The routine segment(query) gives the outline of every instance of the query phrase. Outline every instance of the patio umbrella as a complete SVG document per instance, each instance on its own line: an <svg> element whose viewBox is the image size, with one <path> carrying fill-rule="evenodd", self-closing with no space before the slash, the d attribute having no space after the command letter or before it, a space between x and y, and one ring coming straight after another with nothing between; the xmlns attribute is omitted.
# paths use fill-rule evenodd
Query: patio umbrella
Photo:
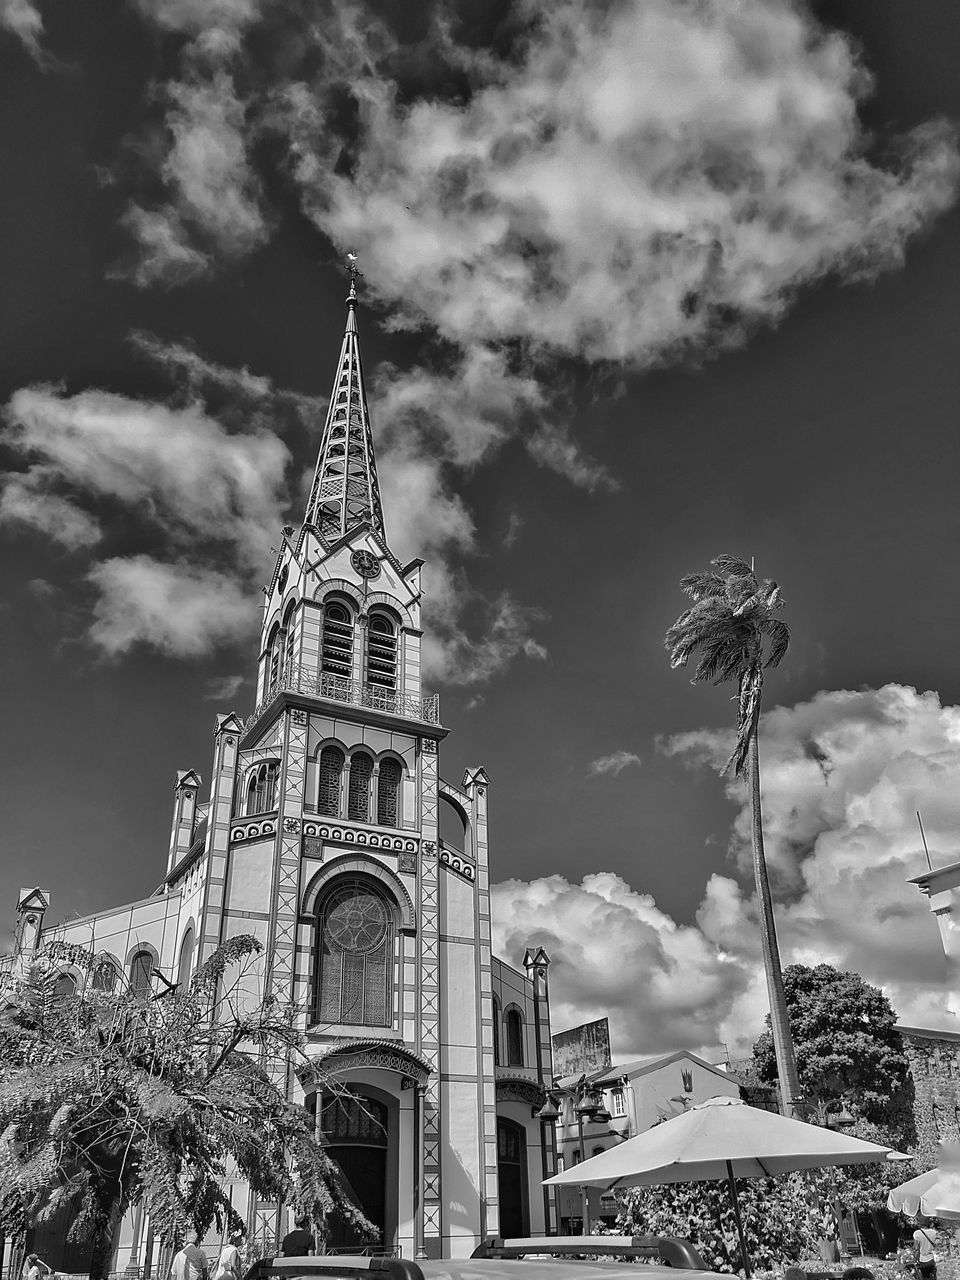
<svg viewBox="0 0 960 1280"><path fill-rule="evenodd" d="M545 1185L568 1185L612 1188L707 1180L727 1180L746 1274L751 1274L735 1184L735 1178L766 1177L804 1169L885 1161L891 1154L891 1148L857 1139L844 1133L799 1121L746 1105L738 1099L725 1096L713 1098L545 1181Z"/></svg>
<svg viewBox="0 0 960 1280"><path fill-rule="evenodd" d="M926 1217L934 1217L952 1220L960 1220L960 1144L945 1144L941 1148L938 1167L914 1178L892 1189L888 1194L887 1207L893 1212L903 1212L912 1218L920 1214Z"/></svg>

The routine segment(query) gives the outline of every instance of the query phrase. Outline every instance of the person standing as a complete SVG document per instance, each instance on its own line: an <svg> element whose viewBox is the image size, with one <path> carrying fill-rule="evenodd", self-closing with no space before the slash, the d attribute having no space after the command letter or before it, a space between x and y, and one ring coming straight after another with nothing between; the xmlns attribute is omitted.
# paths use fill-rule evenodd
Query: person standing
<svg viewBox="0 0 960 1280"><path fill-rule="evenodd" d="M243 1238L241 1232L232 1232L229 1241L221 1251L214 1273L214 1280L240 1280L241 1263L239 1246Z"/></svg>
<svg viewBox="0 0 960 1280"><path fill-rule="evenodd" d="M202 1235L196 1234L189 1243L184 1244L174 1256L171 1268L171 1280L207 1280L208 1268L208 1261L200 1246Z"/></svg>
<svg viewBox="0 0 960 1280"><path fill-rule="evenodd" d="M316 1251L316 1239L309 1229L310 1225L309 1218L301 1217L296 1220L295 1229L286 1234L281 1243L281 1254L286 1257L301 1257L314 1255Z"/></svg>
<svg viewBox="0 0 960 1280"><path fill-rule="evenodd" d="M934 1280L937 1274L935 1245L937 1240L937 1232L935 1228L929 1226L925 1227L918 1224L918 1228L914 1231L913 1236L918 1273L921 1280Z"/></svg>
<svg viewBox="0 0 960 1280"><path fill-rule="evenodd" d="M26 1256L24 1267L24 1280L42 1280L54 1274L53 1270L45 1263L41 1260L37 1254L32 1253Z"/></svg>

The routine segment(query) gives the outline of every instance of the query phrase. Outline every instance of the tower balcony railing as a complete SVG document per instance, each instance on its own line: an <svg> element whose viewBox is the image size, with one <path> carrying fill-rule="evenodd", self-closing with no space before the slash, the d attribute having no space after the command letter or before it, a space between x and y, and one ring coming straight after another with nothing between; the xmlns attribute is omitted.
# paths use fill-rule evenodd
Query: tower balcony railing
<svg viewBox="0 0 960 1280"><path fill-rule="evenodd" d="M321 698L439 725L439 696L435 694L418 697L409 696L383 687L312 670L296 664L288 664L271 684L264 697L244 723L244 731L254 724L274 699L284 692Z"/></svg>

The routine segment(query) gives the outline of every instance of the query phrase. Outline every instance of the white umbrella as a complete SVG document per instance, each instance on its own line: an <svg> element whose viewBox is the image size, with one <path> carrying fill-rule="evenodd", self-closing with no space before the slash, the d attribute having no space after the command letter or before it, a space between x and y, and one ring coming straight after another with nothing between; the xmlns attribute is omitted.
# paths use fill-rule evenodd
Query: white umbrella
<svg viewBox="0 0 960 1280"><path fill-rule="evenodd" d="M945 1144L941 1148L938 1167L914 1178L892 1189L888 1194L887 1207L893 1212L902 1212L913 1217L919 1215L960 1221L960 1144Z"/></svg>
<svg viewBox="0 0 960 1280"><path fill-rule="evenodd" d="M721 1179L728 1182L746 1274L750 1269L734 1182L737 1177L768 1177L792 1171L838 1165L880 1162L895 1154L890 1147L867 1142L842 1133L748 1106L735 1097L713 1097L625 1142L544 1181L546 1185L570 1185L608 1188Z"/></svg>

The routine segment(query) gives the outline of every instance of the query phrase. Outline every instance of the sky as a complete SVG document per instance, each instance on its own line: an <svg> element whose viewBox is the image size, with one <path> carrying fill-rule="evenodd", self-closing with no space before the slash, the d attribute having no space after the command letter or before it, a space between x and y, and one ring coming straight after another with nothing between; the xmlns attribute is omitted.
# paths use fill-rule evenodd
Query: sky
<svg viewBox="0 0 960 1280"><path fill-rule="evenodd" d="M721 553L742 554L782 585L793 639L783 666L768 675L760 740L768 853L784 961L833 962L883 986L905 1022L956 1028L956 991L927 902L906 880L925 868L915 813L921 810L934 864L960 858L960 682L955 655L960 606L950 567L957 552L958 370L960 12L935 0L879 5L865 0L594 3L489 0L418 6L279 0L0 0L0 349L3 674L1 911L10 926L20 886L49 888L54 920L149 895L163 875L175 770L193 767L208 778L216 713L252 709L261 593L283 521L300 521L343 329L346 251L361 259L361 339L391 547L427 560L427 687L441 693L444 777L481 763L489 774L496 947L514 961L531 942L549 951L555 1028L608 1014L617 1056L698 1048L715 1060L750 1049L765 1002L742 790L718 774L730 740L733 688L696 687L669 666L662 636L684 605L678 579Z"/></svg>

